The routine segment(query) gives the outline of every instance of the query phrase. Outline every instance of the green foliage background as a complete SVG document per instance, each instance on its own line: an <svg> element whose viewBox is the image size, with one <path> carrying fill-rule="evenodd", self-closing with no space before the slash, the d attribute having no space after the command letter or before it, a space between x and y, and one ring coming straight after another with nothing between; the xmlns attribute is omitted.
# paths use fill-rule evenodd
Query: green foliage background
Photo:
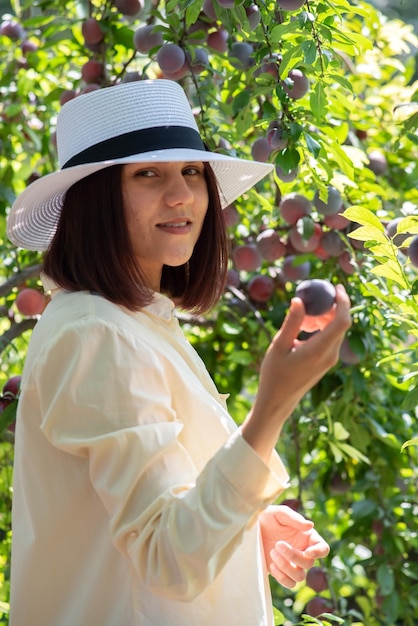
<svg viewBox="0 0 418 626"><path fill-rule="evenodd" d="M15 2L2 10L23 26L35 50L23 53L20 41L0 35L0 350L0 389L11 376L21 372L31 331L37 319L21 316L13 303L22 284L39 288L39 254L14 249L5 236L6 215L15 196L33 179L57 168L54 131L62 91L84 88L80 70L89 57L103 61L107 70L101 87L136 78L160 76L153 50L149 56L135 52L133 31L146 23L158 23L166 42L178 43L193 56L197 48L206 47L210 62L202 72L192 71L181 80L196 110L199 126L211 148L250 158L254 139L265 136L269 123L280 118L289 139L288 146L270 157L284 170L299 169L295 181L287 183L273 175L235 204L241 219L230 230L232 247L255 241L262 229L275 228L286 241L289 229L278 209L280 198L293 191L312 199L317 190L325 199L329 183L340 190L351 226L340 233L355 270L347 275L335 257L322 259L311 253L298 257L311 262L311 275L345 284L352 300L354 322L348 338L359 362L350 366L341 362L308 394L289 422L278 447L293 479L286 498L296 500L301 511L312 518L333 549L325 563L330 587L319 595L329 599L334 621L324 618L324 623L413 626L418 623L417 448L413 444L416 437L418 307L416 273L405 253L408 240L401 245L385 229L394 217L404 218L397 228L410 238L418 232L417 93L415 54L418 42L411 26L398 19L385 19L369 2L340 0L309 0L296 12L279 11L276 2L256 0L262 22L252 31L244 10L249 1L225 11L215 3L217 22L229 31L229 43L246 40L254 47L252 66L240 70L228 52L221 54L207 48L199 31L191 36L188 28L201 16L202 0L147 2L143 11L131 19L120 14L110 0L46 0ZM240 272L240 286L228 288L219 306L205 319L181 316L189 337L204 359L221 392L230 394L229 407L238 424L244 419L256 390L257 370L265 348L281 322L296 284L282 279L282 259L264 263L258 272L274 278L276 291L268 303L260 305L250 299L247 285L254 274ZM7 623L10 567L13 434L5 427L12 417L4 412L1 417L0 473L0 623ZM304 583L290 593L271 582L278 624L323 623L303 616L307 603L316 593ZM311 89L302 100L290 100L282 84L291 68L300 68L310 79ZM94 52L85 46L80 26L89 14L101 21L105 42ZM265 57L280 54L280 79L257 71ZM384 155L388 165L382 174L375 174L369 166L370 155L375 149ZM321 215L313 213L314 221L323 225Z"/></svg>

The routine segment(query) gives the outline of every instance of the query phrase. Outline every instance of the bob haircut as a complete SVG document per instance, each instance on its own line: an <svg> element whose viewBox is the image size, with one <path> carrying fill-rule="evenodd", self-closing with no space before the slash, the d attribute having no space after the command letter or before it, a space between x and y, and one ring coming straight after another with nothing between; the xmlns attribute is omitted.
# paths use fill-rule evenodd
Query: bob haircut
<svg viewBox="0 0 418 626"><path fill-rule="evenodd" d="M129 237L123 202L121 175L123 165L114 165L101 170L82 179L67 190L56 232L44 257L43 270L58 286L71 291L88 290L99 294L116 304L122 305L131 310L138 310L152 301L152 292L147 285L147 281L135 257ZM181 308L201 314L214 306L224 291L228 259L228 237L215 176L211 167L205 162L205 176L208 189L209 203L201 233L189 262L178 267L163 266L161 292L174 299Z"/></svg>

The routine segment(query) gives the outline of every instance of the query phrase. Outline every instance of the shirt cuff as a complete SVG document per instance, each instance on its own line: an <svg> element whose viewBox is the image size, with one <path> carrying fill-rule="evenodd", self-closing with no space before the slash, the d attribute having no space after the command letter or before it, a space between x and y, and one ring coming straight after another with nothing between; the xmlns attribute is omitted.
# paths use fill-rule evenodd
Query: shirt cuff
<svg viewBox="0 0 418 626"><path fill-rule="evenodd" d="M275 451L268 466L265 463L243 437L240 429L237 429L228 440L225 445L218 453L217 466L227 479L241 495L243 499L254 506L263 508L275 500L288 486L289 476L280 458Z"/></svg>

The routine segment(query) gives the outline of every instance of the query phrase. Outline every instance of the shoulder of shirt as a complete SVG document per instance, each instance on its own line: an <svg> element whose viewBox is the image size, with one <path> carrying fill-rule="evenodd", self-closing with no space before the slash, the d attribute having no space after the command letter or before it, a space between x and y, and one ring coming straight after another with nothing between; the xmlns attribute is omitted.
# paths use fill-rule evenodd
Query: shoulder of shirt
<svg viewBox="0 0 418 626"><path fill-rule="evenodd" d="M84 291L70 292L63 290L56 290L42 317L59 316L63 321L67 320L73 323L79 320L97 320L103 322L112 322L114 323L126 321L126 316L141 321L146 316L153 316L170 321L175 315L175 305L169 298L159 293L155 293L152 302L148 305L136 311L132 311L125 307L114 303L100 295L93 292Z"/></svg>
<svg viewBox="0 0 418 626"><path fill-rule="evenodd" d="M38 355L45 354L54 345L60 344L65 337L80 337L83 341L87 341L86 333L99 331L103 339L108 331L113 336L118 335L127 339L130 344L140 342L143 348L147 345L153 345L160 333L160 319L165 326L174 316L174 306L170 299L158 294L151 304L138 311L134 312L115 304L99 295L85 291L73 292L59 290L53 296L37 323L33 331L30 344L29 353Z"/></svg>

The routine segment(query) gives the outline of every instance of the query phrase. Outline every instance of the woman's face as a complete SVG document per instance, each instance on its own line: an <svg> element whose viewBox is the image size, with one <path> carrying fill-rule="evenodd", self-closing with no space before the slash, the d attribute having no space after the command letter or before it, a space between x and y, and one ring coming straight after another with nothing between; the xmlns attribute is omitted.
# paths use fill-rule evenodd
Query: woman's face
<svg viewBox="0 0 418 626"><path fill-rule="evenodd" d="M163 265L180 266L189 260L201 232L208 205L208 193L203 163L170 162L160 163L147 162L123 165L122 174L122 192L129 234L135 255L142 270L147 277L151 288L159 292Z"/></svg>

